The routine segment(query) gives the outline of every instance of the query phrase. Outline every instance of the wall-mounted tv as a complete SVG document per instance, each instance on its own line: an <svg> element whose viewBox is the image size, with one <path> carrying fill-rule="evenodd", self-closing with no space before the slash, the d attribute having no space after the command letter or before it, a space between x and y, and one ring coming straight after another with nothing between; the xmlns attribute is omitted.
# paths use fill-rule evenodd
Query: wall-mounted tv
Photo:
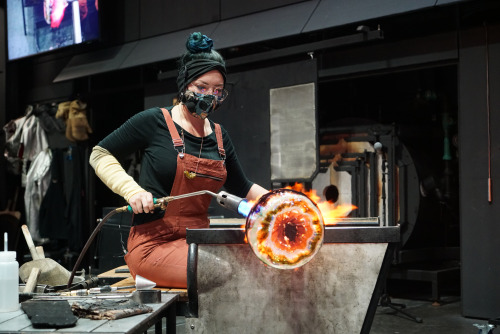
<svg viewBox="0 0 500 334"><path fill-rule="evenodd" d="M77 44L85 43L99 39L99 23L98 0L7 0L7 39L8 59L13 60L51 51Z"/></svg>

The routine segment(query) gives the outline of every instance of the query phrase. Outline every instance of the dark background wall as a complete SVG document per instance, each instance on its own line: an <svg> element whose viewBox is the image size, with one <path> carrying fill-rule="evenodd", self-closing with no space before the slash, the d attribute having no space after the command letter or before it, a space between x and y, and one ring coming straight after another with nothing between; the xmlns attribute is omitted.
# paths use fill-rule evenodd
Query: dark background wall
<svg viewBox="0 0 500 334"><path fill-rule="evenodd" d="M0 27L0 124L5 124L6 122L6 58L6 39L5 24L1 24ZM3 159L0 159L0 188L5 189L6 185L5 180L6 175L5 171L6 171ZM3 205L5 205L7 195L4 191L0 196L0 203L2 203L0 209L4 209ZM0 22L5 22L5 8L3 5L0 9ZM3 137L0 141L3 145L4 140Z"/></svg>
<svg viewBox="0 0 500 334"><path fill-rule="evenodd" d="M316 82L317 65L315 60L305 60L305 61L273 66L255 70L235 73L229 75L228 80L231 97L214 115L213 120L222 124L232 135L233 141L241 163L250 179L268 189L272 189L270 164L270 104L269 89L296 85L305 83ZM215 204L212 208L212 215L228 215L227 211Z"/></svg>
<svg viewBox="0 0 500 334"><path fill-rule="evenodd" d="M227 103L214 118L230 130L243 164L250 177L269 187L269 107L267 92L269 88L314 81L318 82L318 110L321 127L347 117L361 117L388 124L395 122L413 124L412 120L424 121L425 127L411 133L414 141L422 146L441 145L427 138L437 136L439 125L434 114L412 114L418 88L445 89L450 97L458 119L457 178L459 185L460 204L452 221L460 223L460 238L462 269L462 302L464 315L483 318L496 317L500 314L500 287L496 282L500 269L495 257L499 250L495 237L498 233L498 154L500 139L495 130L498 119L500 79L499 1L395 1L390 0L378 2L375 9L372 1L362 1L348 6L332 1L247 1L242 3L229 0L181 2L126 0L119 6L109 1L101 1L102 39L96 43L6 63L4 1L0 5L0 119L1 124L22 114L27 104L70 99L79 96L89 103L89 117L94 133L87 144L90 148L130 116L145 108L152 100L169 102L175 93L175 62L171 59L54 82L75 56L105 50L139 40L192 28L271 10L288 9L295 4L323 7L324 21L332 21L331 26L280 37L245 43L220 50L228 60L230 82L235 86ZM89 173L89 207L88 231L94 226L95 218L101 216L102 207L121 205L121 199L111 193ZM378 25L384 31L385 39L309 50L303 45L355 34L360 23L376 30ZM0 164L0 209L4 208L10 195L12 180ZM488 171L492 179L492 202L488 201ZM487 73L489 77L489 119L486 100ZM255 22L247 27L251 35L262 22ZM438 166L439 154L434 152L434 164ZM488 28L488 43L486 43L485 24ZM312 62L307 51L314 51ZM426 153L430 150L424 146L420 152ZM254 166L257 160L263 167ZM159 80L159 73L167 74Z"/></svg>
<svg viewBox="0 0 500 334"><path fill-rule="evenodd" d="M127 7L135 8L140 15L140 38L145 38L183 29L193 26L198 26L253 13L305 1L303 0L288 0L268 1L260 0L248 2L237 2L229 0L195 0L190 2L188 7L186 4L177 4L170 1L155 0L146 2L142 1L134 0L133 3L127 4Z"/></svg>
<svg viewBox="0 0 500 334"><path fill-rule="evenodd" d="M498 92L500 91L500 25L481 27L465 31L460 34L460 95L460 143L461 147L460 158L460 205L462 253L463 273L462 271L463 287L462 292L464 300L463 311L465 315L494 317L498 312L498 298L500 291L496 278L500 273L497 255L500 251L500 246L496 239L500 232L498 217L500 211L499 200L500 188L498 179L500 175L500 136L496 128L500 121L500 100ZM487 182L491 177L491 189ZM491 193L491 202L488 198Z"/></svg>

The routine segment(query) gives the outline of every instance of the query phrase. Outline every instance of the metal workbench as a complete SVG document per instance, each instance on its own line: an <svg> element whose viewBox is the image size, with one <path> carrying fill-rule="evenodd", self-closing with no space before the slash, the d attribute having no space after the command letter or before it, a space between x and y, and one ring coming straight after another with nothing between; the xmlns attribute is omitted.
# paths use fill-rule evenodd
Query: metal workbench
<svg viewBox="0 0 500 334"><path fill-rule="evenodd" d="M20 332L24 333L45 331L68 333L133 333L141 333L146 331L153 326L155 326L155 332L160 333L162 329L162 319L166 318L167 328L167 333L176 333L176 302L178 298L178 294L162 294L161 303L149 304L145 304L152 308L154 312L136 315L116 320L95 320L79 318L75 326L71 327L55 329L48 328L44 329L33 328L30 320L26 314L20 308L18 311L10 312L0 313L0 333L15 333Z"/></svg>

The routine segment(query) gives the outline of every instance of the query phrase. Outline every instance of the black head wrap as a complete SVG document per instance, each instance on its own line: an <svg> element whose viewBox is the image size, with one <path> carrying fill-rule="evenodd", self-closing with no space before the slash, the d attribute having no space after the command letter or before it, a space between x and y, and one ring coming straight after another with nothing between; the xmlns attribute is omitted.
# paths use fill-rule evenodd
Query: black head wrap
<svg viewBox="0 0 500 334"><path fill-rule="evenodd" d="M187 52L181 59L182 64L179 68L177 83L180 92L183 92L188 84L203 74L212 70L217 70L222 74L225 84L226 78L226 70L224 62L220 56L213 48L213 40L197 31L191 34L186 42L186 46ZM220 57L219 61L216 60Z"/></svg>
<svg viewBox="0 0 500 334"><path fill-rule="evenodd" d="M218 70L222 74L225 84L226 80L226 69L224 65L217 61L212 60L208 59L194 59L189 61L183 66L179 69L179 73L177 79L177 84L179 92L183 92L188 84L205 73L206 73L212 70Z"/></svg>

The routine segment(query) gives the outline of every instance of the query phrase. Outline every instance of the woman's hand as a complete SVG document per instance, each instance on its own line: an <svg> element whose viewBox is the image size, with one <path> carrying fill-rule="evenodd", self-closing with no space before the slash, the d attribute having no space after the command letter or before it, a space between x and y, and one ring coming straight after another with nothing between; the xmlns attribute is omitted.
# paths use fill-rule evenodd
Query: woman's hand
<svg viewBox="0 0 500 334"><path fill-rule="evenodd" d="M153 195L149 192L144 191L133 195L129 200L129 204L132 208L133 212L136 214L153 212L154 208L154 204Z"/></svg>

